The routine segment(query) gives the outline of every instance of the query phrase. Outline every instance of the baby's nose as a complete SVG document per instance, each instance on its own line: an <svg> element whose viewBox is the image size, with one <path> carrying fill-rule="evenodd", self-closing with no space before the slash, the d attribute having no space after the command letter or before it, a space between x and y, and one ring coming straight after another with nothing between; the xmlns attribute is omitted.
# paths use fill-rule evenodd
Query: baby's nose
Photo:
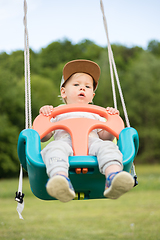
<svg viewBox="0 0 160 240"><path fill-rule="evenodd" d="M85 90L85 87L84 86L80 86L80 90Z"/></svg>

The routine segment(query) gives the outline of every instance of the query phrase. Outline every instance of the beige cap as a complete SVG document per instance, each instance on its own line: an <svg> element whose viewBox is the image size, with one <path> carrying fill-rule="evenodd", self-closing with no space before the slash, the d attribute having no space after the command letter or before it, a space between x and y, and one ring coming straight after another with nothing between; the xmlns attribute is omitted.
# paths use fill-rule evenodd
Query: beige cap
<svg viewBox="0 0 160 240"><path fill-rule="evenodd" d="M93 78L95 82L95 86L94 91L97 88L98 82L100 75L100 68L98 64L92 61L88 60L83 60L79 59L81 60L74 60L69 62L64 66L63 71L63 75L61 83L61 88L64 84L73 74L78 73L84 73L88 74Z"/></svg>

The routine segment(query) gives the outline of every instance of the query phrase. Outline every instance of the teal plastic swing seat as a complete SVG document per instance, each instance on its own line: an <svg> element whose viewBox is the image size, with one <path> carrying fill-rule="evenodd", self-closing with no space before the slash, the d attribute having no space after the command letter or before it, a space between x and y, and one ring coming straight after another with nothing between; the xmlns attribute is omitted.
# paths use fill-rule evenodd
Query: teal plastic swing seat
<svg viewBox="0 0 160 240"><path fill-rule="evenodd" d="M46 190L46 186L48 178L46 171L46 167L43 161L40 153L41 151L41 142L39 133L33 129L25 129L20 133L18 141L18 156L21 163L23 167L28 173L29 180L31 189L34 195L39 198L43 200L54 200L54 198L49 195ZM98 166L97 158L93 156L73 156L69 158L69 166L70 164L69 173L69 177L72 183L74 188L77 195L77 199L93 199L104 198L103 194L105 185L105 176L100 173ZM129 127L130 128L125 128L120 132L119 137L117 144L119 148L123 155L123 161L124 171L130 172L131 166L136 155L138 151L139 143L139 139L137 131L133 128ZM86 174L81 173L77 175L76 170L78 168L82 169L87 167L88 171Z"/></svg>

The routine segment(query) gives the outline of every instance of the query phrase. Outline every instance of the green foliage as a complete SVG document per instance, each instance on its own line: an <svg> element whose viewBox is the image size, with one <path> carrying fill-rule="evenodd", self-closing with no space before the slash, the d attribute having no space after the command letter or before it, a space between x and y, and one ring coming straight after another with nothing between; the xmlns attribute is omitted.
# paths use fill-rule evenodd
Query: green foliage
<svg viewBox="0 0 160 240"><path fill-rule="evenodd" d="M157 40L153 40L149 42L148 47L148 51L152 52L153 54L159 57L160 57L160 42L156 41Z"/></svg>
<svg viewBox="0 0 160 240"><path fill-rule="evenodd" d="M87 40L82 41L80 44L75 45L77 46L79 50L78 52L77 59L83 59L94 60L99 58L101 54L101 53L103 50L103 48L98 46L91 41Z"/></svg>
<svg viewBox="0 0 160 240"><path fill-rule="evenodd" d="M138 131L140 136L140 152L141 160L151 162L156 160L158 161L160 157L159 145L160 139L160 133L159 129L160 123L160 114L159 110L160 94L160 61L154 56L150 53L143 51L136 60L131 62L124 76L124 80L122 82L128 109L128 111L131 121L131 125L135 127Z"/></svg>
<svg viewBox="0 0 160 240"><path fill-rule="evenodd" d="M23 128L24 124L21 122L24 122L24 118L23 114L24 110L24 100L23 102L24 96L24 85L20 84L22 83L22 80L19 80L16 76L16 74L8 69L8 70L5 69L0 71L0 107L1 113L6 113L13 124L21 128Z"/></svg>
<svg viewBox="0 0 160 240"><path fill-rule="evenodd" d="M9 55L5 53L0 54L0 69L4 69L8 71L8 70L18 77L20 80L23 76L23 58L24 56L23 51L18 51L14 52L10 55Z"/></svg>
<svg viewBox="0 0 160 240"><path fill-rule="evenodd" d="M60 104L61 103L59 98L58 97L59 93L59 89L56 88L53 80L51 81L50 79L36 75L33 75L32 78L32 100L33 106L32 110L33 114L33 118L35 118L39 113L39 109L44 105L51 105L56 106Z"/></svg>
<svg viewBox="0 0 160 240"><path fill-rule="evenodd" d="M112 45L112 49L114 56L116 60L116 65L119 70L122 71L126 70L126 66L127 67L129 62L131 59L135 59L136 56L140 54L139 53L143 51L143 49L138 47L128 48L124 46L120 45Z"/></svg>
<svg viewBox="0 0 160 240"><path fill-rule="evenodd" d="M0 178L13 177L17 172L17 167L19 166L19 162L17 158L17 143L19 131L18 131L17 127L11 124L7 116L3 114L3 115L0 116L0 158Z"/></svg>
<svg viewBox="0 0 160 240"><path fill-rule="evenodd" d="M8 70L5 69L0 71L0 109L1 113L0 118L0 178L5 177L13 177L17 173L19 166L17 155L17 143L19 132L24 126L24 118L23 113L24 111L24 107L22 103L23 89L19 87L19 82L16 76L16 74L12 73Z"/></svg>
<svg viewBox="0 0 160 240"><path fill-rule="evenodd" d="M138 130L140 138L140 147L137 162L159 162L160 156L160 132L159 128L160 124L160 113L159 109L160 95L160 42L153 40L148 45L148 49L144 50L138 47L128 48L121 45L112 45L112 48L126 104L131 125ZM99 63L101 70L101 74L98 87L93 103L104 107L113 106L113 100L107 49L96 45L93 41L85 40L77 44L73 44L68 40L52 42L51 44L36 53L30 48L32 106L32 111L33 119L38 115L39 109L42 105L49 104L56 106L62 103L58 97L63 68L65 63L74 59L89 59ZM18 174L19 168L18 158L16 152L18 135L25 125L24 106L24 74L23 51L17 51L10 54L4 52L0 53L0 109L1 113L0 118L0 178L13 175ZM124 116L118 93L117 94L118 107L123 118Z"/></svg>
<svg viewBox="0 0 160 240"><path fill-rule="evenodd" d="M81 44L72 45L72 43L70 41L66 40L62 42L59 42L61 41L51 43L49 46L44 49L43 48L39 54L39 58L41 59L40 63L42 68L50 68L52 69L58 66L58 64L70 61L74 59L94 59L98 58L101 52L102 48L98 46L92 42L88 40L85 40L80 43Z"/></svg>
<svg viewBox="0 0 160 240"><path fill-rule="evenodd" d="M111 86L110 75L109 63L108 60L107 51L105 48L101 54L99 60L98 58L97 62L101 68L101 75L99 81L98 87L96 91L96 94L94 98L94 104L105 107L109 106L113 106L112 88Z"/></svg>

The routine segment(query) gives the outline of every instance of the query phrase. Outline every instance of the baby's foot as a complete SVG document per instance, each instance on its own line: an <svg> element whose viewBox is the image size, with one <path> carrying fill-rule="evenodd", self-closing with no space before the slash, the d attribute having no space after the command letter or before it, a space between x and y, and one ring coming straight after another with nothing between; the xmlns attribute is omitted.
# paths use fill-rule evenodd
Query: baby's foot
<svg viewBox="0 0 160 240"><path fill-rule="evenodd" d="M118 172L112 173L107 176L105 189L104 194L105 197L112 199L116 199L120 197L122 195L128 191L133 188L134 184L134 180L130 173L123 171Z"/></svg>
<svg viewBox="0 0 160 240"><path fill-rule="evenodd" d="M57 199L61 201L62 202L66 202L70 201L75 198L75 192L71 183L70 179L63 175L59 174L58 174L54 176L48 181L46 188L47 188L47 190L48 194Z"/></svg>

